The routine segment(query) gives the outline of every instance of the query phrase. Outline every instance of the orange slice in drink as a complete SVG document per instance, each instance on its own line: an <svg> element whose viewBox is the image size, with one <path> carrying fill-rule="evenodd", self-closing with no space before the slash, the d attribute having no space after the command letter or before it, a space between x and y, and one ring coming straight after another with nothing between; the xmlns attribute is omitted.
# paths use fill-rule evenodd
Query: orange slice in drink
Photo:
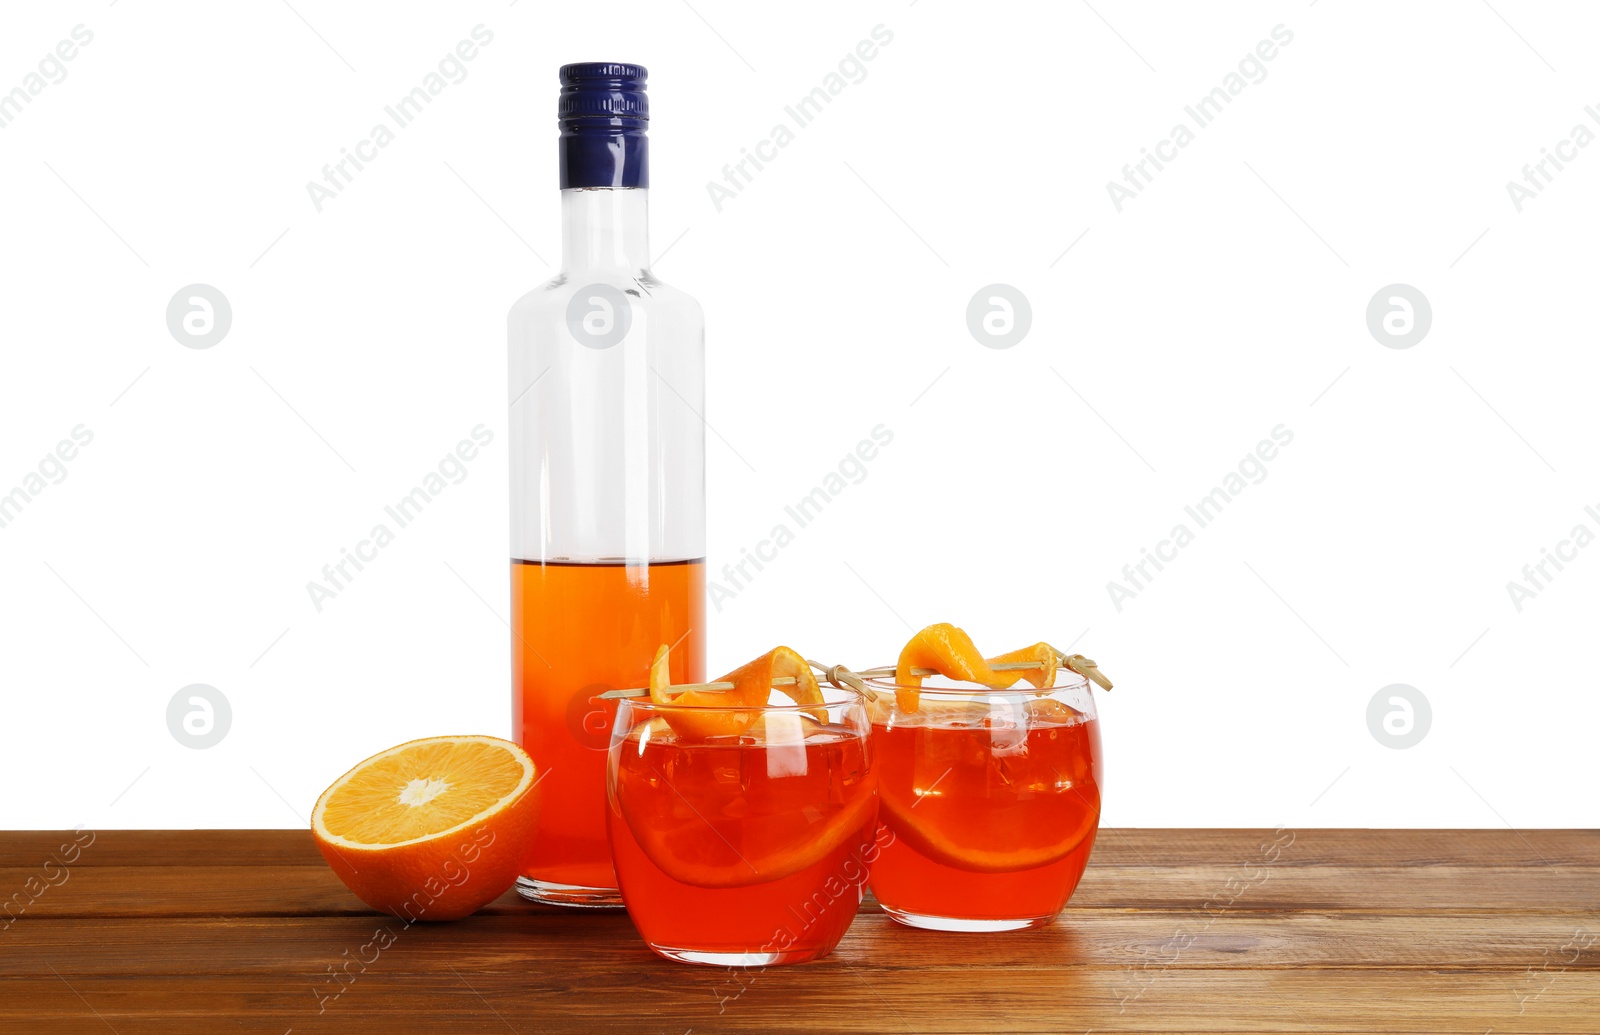
<svg viewBox="0 0 1600 1035"><path fill-rule="evenodd" d="M468 915L507 891L529 860L539 803L534 762L518 744L488 736L446 736L409 741L370 757L335 781L318 799L311 817L312 834L325 859L347 886L368 905L408 920L452 920Z"/></svg>
<svg viewBox="0 0 1600 1035"><path fill-rule="evenodd" d="M855 837L864 844L876 828L876 780L868 759L870 749L860 734L826 727L800 708L757 711L758 718L739 736L704 740L683 736L661 717L636 727L615 759L609 785L611 809L622 818L639 849L668 877L693 887L733 888L779 880L818 864Z"/></svg>
<svg viewBox="0 0 1600 1035"><path fill-rule="evenodd" d="M880 788L880 816L896 836L931 859L962 870L998 873L1031 869L1060 861L1097 830L1099 815L1098 793L1080 809L1074 809L1066 822L1058 825L1039 824L1005 831L1005 847L999 847L995 832L960 822L942 822L926 808L913 810L914 802L900 800Z"/></svg>
<svg viewBox="0 0 1600 1035"><path fill-rule="evenodd" d="M811 867L832 853L853 836L870 837L878 804L873 785L864 784L824 802L778 809L726 787L718 787L715 799L700 799L694 778L680 773L635 772L636 760L628 759L615 785L619 808L631 834L645 855L671 879L699 888L733 888L779 880ZM734 795L720 812L714 803L727 795ZM719 751L723 748L697 746L686 749ZM731 750L760 750L749 746ZM648 753L637 761L649 761Z"/></svg>
<svg viewBox="0 0 1600 1035"><path fill-rule="evenodd" d="M776 678L789 677L793 683L776 687L798 705L822 705L824 701L817 679L805 659L792 649L781 646L720 677L716 682L733 682L733 688L726 690L691 689L672 694L667 659L669 647L662 645L655 655L649 672L649 688L653 704L673 706L661 713L679 736L689 740L703 740L721 736L738 736L750 728L762 713L754 710L766 705ZM826 722L826 713L820 707L808 713L819 722Z"/></svg>

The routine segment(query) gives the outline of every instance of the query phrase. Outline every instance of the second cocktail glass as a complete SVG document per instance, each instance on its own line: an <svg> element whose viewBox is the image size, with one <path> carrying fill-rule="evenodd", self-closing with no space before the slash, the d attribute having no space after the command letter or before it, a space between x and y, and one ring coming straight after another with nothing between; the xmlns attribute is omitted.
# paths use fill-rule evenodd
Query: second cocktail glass
<svg viewBox="0 0 1600 1035"><path fill-rule="evenodd" d="M685 962L745 967L805 961L831 953L856 915L873 861L878 855L876 773L869 721L859 696L849 691L829 691L823 705L775 705L736 709L663 705L642 697L619 702L607 767L608 827L614 863L629 914L648 946L660 955ZM695 729L709 717L744 728L735 734L707 736Z"/></svg>
<svg viewBox="0 0 1600 1035"><path fill-rule="evenodd" d="M1001 931L1050 923L1069 898L1083 873L1097 832L1101 802L1101 746L1094 702L1085 679L1063 665L1053 687L993 690L977 684L933 676L917 688L897 686L893 678L866 679L878 766L883 848L872 869L871 888L884 910L903 924L946 931Z"/></svg>

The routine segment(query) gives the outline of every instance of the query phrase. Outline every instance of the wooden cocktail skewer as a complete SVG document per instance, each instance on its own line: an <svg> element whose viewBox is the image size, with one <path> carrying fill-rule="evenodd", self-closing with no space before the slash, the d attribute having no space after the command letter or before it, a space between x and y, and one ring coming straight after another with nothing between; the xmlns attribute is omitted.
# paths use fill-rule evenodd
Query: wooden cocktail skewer
<svg viewBox="0 0 1600 1035"><path fill-rule="evenodd" d="M824 678L835 686L845 684L870 696L876 696L865 684L863 678L893 677L896 668L890 666L868 669L856 673L841 665L825 666L808 659L807 663L821 672ZM1112 684L1099 670L1095 662L1081 655L1060 656L1060 664L1072 671L1092 680L1106 690L1112 689ZM735 684L727 681L708 682L672 685L668 688L676 693L691 690L718 692L734 689ZM649 696L649 688L629 688L608 691L597 696L602 699L617 699ZM990 667L997 671L1017 671L1042 668L1042 662L1025 662L996 663ZM781 676L770 680L773 687L794 685L795 677ZM913 675L925 677L942 674L935 669L916 667L911 669Z"/></svg>
<svg viewBox="0 0 1600 1035"><path fill-rule="evenodd" d="M1091 680L1106 690L1113 690L1113 684L1099 669L1096 662L1080 654L1068 656L1058 654L1059 664L1078 674ZM1016 671L1041 668L1042 664L1038 662L993 663L990 668L995 671ZM861 670L859 675L869 678L893 677L897 671L893 665ZM923 677L943 674L937 670L921 667L914 667L910 670L913 675Z"/></svg>
<svg viewBox="0 0 1600 1035"><path fill-rule="evenodd" d="M718 692L734 689L736 684L726 681L681 684L673 684L668 687L671 691L680 692L693 690ZM601 699L615 699L648 696L651 691L647 688L629 688L609 691L597 696ZM771 686L790 686L796 682L795 677L789 676L782 676L771 679Z"/></svg>
<svg viewBox="0 0 1600 1035"><path fill-rule="evenodd" d="M995 671L1016 671L1042 668L1043 664L1039 662L1010 662L993 664L988 667ZM864 677L873 678L889 677L896 674L896 666L883 666L863 670L857 674ZM938 670L924 667L914 667L910 669L912 675L923 677L943 674Z"/></svg>

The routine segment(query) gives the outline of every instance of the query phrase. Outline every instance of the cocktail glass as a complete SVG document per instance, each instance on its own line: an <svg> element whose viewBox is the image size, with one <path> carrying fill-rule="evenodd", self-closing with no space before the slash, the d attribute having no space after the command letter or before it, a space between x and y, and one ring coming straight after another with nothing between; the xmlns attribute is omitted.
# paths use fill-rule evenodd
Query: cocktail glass
<svg viewBox="0 0 1600 1035"><path fill-rule="evenodd" d="M802 962L831 953L855 917L878 849L876 778L870 723L860 697L853 692L828 690L823 704L717 709L658 704L645 697L619 701L607 765L608 833L622 895L634 924L649 947L662 956L684 962L745 967ZM695 714L713 711L742 717L743 733L705 737L695 731Z"/></svg>
<svg viewBox="0 0 1600 1035"><path fill-rule="evenodd" d="M1094 703L1085 678L1062 666L1054 686L1036 690L1024 684L1002 691L934 675L917 688L897 686L892 677L866 679L878 766L882 849L871 870L871 888L880 905L895 919L910 926L949 931L1004 931L1044 925L1059 913L1082 877L1097 831L1101 807L1101 745Z"/></svg>

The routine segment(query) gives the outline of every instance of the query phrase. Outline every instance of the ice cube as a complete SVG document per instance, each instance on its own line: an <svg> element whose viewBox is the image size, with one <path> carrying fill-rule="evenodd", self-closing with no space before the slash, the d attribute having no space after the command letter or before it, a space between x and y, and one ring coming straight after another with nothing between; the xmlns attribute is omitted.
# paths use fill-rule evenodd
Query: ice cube
<svg viewBox="0 0 1600 1035"><path fill-rule="evenodd" d="M766 758L767 774L769 778L807 775L806 726L805 718L797 712L765 712Z"/></svg>

